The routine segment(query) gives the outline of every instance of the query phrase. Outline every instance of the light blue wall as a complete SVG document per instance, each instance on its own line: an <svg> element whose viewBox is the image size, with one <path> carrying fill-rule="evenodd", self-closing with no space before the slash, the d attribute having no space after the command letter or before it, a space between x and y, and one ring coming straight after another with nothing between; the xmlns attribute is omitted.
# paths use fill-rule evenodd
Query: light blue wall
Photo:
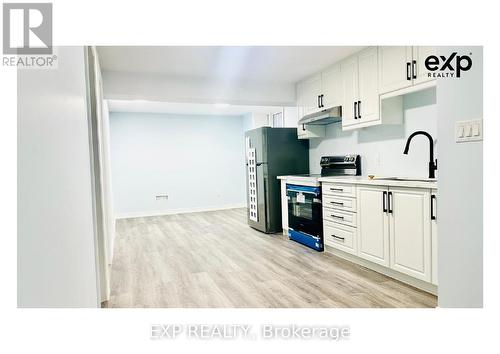
<svg viewBox="0 0 500 354"><path fill-rule="evenodd" d="M399 176L428 177L429 147L428 140L424 137L415 137L412 141L408 155L403 154L407 138L413 131L422 130L429 132L435 140L435 157L439 148L437 140L437 116L436 89L427 90L405 95L403 104L404 110L404 124L375 126L353 131L342 131L340 123L328 125L326 137L310 140L310 173L320 173L319 163L321 156L328 155L359 154L362 160L362 171L363 175L373 174L381 176ZM439 167L436 174L439 178Z"/></svg>
<svg viewBox="0 0 500 354"><path fill-rule="evenodd" d="M110 118L112 175L115 210L117 216L176 212L242 206L246 203L245 186L243 118L238 116L198 116L134 113L111 113ZM168 194L168 200L155 200L155 196Z"/></svg>

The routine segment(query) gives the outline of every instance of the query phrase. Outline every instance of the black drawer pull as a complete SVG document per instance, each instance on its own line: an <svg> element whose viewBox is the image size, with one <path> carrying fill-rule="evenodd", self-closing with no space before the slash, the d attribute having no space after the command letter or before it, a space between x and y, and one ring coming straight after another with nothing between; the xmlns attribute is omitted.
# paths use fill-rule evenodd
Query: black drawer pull
<svg viewBox="0 0 500 354"><path fill-rule="evenodd" d="M332 234L331 236L336 239L341 240L343 243L345 240L345 238L344 237L340 237Z"/></svg>
<svg viewBox="0 0 500 354"><path fill-rule="evenodd" d="M339 202L331 201L330 203L332 204L339 205L343 206L345 204L343 202Z"/></svg>
<svg viewBox="0 0 500 354"><path fill-rule="evenodd" d="M342 219L343 221L344 217L343 216L339 216L332 214L331 213L331 217L337 218L338 219Z"/></svg>
<svg viewBox="0 0 500 354"><path fill-rule="evenodd" d="M343 192L343 189L337 188L330 188L331 191L338 191Z"/></svg>

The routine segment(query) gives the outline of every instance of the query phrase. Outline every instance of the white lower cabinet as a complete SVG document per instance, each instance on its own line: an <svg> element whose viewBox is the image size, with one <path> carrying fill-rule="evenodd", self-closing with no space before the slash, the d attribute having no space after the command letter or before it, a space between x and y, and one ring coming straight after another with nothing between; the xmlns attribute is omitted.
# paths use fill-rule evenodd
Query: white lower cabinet
<svg viewBox="0 0 500 354"><path fill-rule="evenodd" d="M358 210L357 214L358 220L358 256L378 264L389 266L389 223L385 200L387 193L387 187L357 186L357 200Z"/></svg>
<svg viewBox="0 0 500 354"><path fill-rule="evenodd" d="M324 243L329 246L339 249L352 254L356 254L356 228L339 224L325 220L324 223Z"/></svg>
<svg viewBox="0 0 500 354"><path fill-rule="evenodd" d="M431 282L431 229L430 206L430 190L423 189L403 188L396 188L390 187L388 193L388 204L390 245L390 267L395 270L421 280Z"/></svg>
<svg viewBox="0 0 500 354"><path fill-rule="evenodd" d="M428 283L437 284L437 190L418 188L357 185L351 185L351 191L356 194L351 199L326 192L331 188L337 190L338 186L331 184L323 184L324 198L324 237L325 245L347 252L363 259L391 269L410 277Z"/></svg>
<svg viewBox="0 0 500 354"><path fill-rule="evenodd" d="M438 241L437 218L437 190L431 190L431 231L432 267L432 271L431 282L436 285L438 285Z"/></svg>

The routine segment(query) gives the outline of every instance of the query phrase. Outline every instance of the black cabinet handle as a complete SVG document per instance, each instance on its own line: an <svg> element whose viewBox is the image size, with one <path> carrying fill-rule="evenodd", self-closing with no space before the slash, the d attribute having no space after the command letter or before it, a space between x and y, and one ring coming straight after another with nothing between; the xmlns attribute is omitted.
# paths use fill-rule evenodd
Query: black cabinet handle
<svg viewBox="0 0 500 354"><path fill-rule="evenodd" d="M407 64L406 70L407 78L408 81L411 80L410 67L411 66L410 62L405 63Z"/></svg>
<svg viewBox="0 0 500 354"><path fill-rule="evenodd" d="M330 203L335 205L339 205L343 206L345 204L343 202L339 202L331 201Z"/></svg>
<svg viewBox="0 0 500 354"><path fill-rule="evenodd" d="M431 220L436 220L436 215L434 215L434 200L436 200L436 195L432 194L431 197Z"/></svg>
<svg viewBox="0 0 500 354"><path fill-rule="evenodd" d="M332 234L331 236L336 239L338 239L342 241L343 243L345 240L345 238L344 237L340 237Z"/></svg>
<svg viewBox="0 0 500 354"><path fill-rule="evenodd" d="M338 191L343 192L343 189L339 188L330 188L331 191Z"/></svg>
<svg viewBox="0 0 500 354"><path fill-rule="evenodd" d="M317 102L318 108L321 108L320 99L321 95L318 95L317 98Z"/></svg>
<svg viewBox="0 0 500 354"><path fill-rule="evenodd" d="M387 211L386 200L387 196L387 192L385 191L383 191L383 212L386 213Z"/></svg>
<svg viewBox="0 0 500 354"><path fill-rule="evenodd" d="M417 78L416 71L416 62L417 64L416 60L413 60L412 63L412 75L413 79L416 79Z"/></svg>
<svg viewBox="0 0 500 354"><path fill-rule="evenodd" d="M324 99L324 95L323 93L320 97L321 108L324 108L323 97Z"/></svg>
<svg viewBox="0 0 500 354"><path fill-rule="evenodd" d="M392 204L391 206L392 202L392 192L389 191L388 194L388 213L393 213Z"/></svg>
<svg viewBox="0 0 500 354"><path fill-rule="evenodd" d="M343 216L339 216L332 214L331 213L331 217L337 218L338 219L342 219L343 221L344 217Z"/></svg>
<svg viewBox="0 0 500 354"><path fill-rule="evenodd" d="M361 119L361 101L358 101L358 119Z"/></svg>
<svg viewBox="0 0 500 354"><path fill-rule="evenodd" d="M355 102L354 103L354 119L357 119L357 104L359 103Z"/></svg>

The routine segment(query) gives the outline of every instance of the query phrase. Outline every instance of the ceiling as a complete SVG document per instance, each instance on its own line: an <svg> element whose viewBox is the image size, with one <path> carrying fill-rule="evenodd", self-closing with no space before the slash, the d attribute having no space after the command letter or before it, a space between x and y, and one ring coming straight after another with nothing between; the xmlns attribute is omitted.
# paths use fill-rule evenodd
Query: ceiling
<svg viewBox="0 0 500 354"><path fill-rule="evenodd" d="M358 46L211 46L151 46L147 47L133 46L107 46L98 48L102 71L117 71L122 72L155 74L174 77L182 77L215 80L247 81L263 83L291 84L313 74L363 48Z"/></svg>
<svg viewBox="0 0 500 354"><path fill-rule="evenodd" d="M271 106L252 106L236 105L214 104L177 103L137 100L108 100L108 107L110 112L130 112L153 113L162 113L188 115L207 115L230 116L238 116L250 113L261 113L265 114L274 113L281 111L283 107Z"/></svg>

